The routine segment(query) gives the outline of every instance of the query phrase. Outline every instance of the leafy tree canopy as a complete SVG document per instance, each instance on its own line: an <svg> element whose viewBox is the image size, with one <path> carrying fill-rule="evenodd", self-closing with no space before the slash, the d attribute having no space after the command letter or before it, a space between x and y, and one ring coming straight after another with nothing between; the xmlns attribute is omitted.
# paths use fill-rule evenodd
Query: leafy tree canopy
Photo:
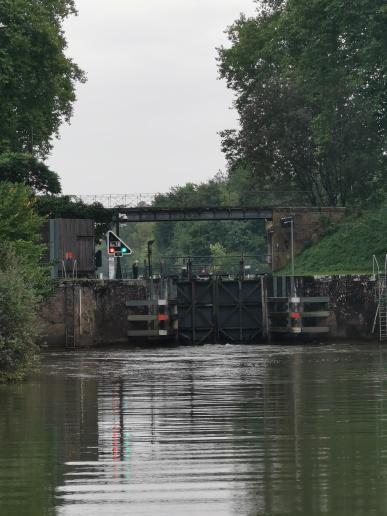
<svg viewBox="0 0 387 516"><path fill-rule="evenodd" d="M356 0L346 4L339 0L293 0L283 1L265 0L254 18L241 17L228 30L231 47L219 49L220 74L236 94L235 105L240 116L241 130L223 132L223 145L231 170L242 167L250 171L251 182L260 184L260 188L294 188L305 191L305 198L314 204L353 204L374 198L375 192L385 187L386 168L387 94L387 8L382 0Z"/></svg>
<svg viewBox="0 0 387 516"><path fill-rule="evenodd" d="M58 134L58 130L62 121L68 121L72 113L72 105L75 99L75 84L86 80L83 72L65 53L67 45L62 28L63 19L76 12L73 0L2 0L0 6L0 151L27 152L45 158L51 147L52 137Z"/></svg>
<svg viewBox="0 0 387 516"><path fill-rule="evenodd" d="M47 290L47 277L45 269L41 262L41 258L45 248L42 242L41 230L45 219L36 212L36 199L29 188L22 184L15 184L7 182L0 182L0 241L5 249L9 249L8 258L12 255L18 256L18 262L26 275L30 277L28 284L36 290L35 294L39 295ZM6 269L10 261L5 260L4 265L4 271Z"/></svg>
<svg viewBox="0 0 387 516"><path fill-rule="evenodd" d="M6 152L0 155L0 180L15 183L23 183L31 188L35 193L47 193L56 194L60 193L61 189L58 175L52 171L41 161L30 154Z"/></svg>
<svg viewBox="0 0 387 516"><path fill-rule="evenodd" d="M0 237L1 241L16 242L22 242L34 244L40 242L40 230L44 219L36 213L35 206L35 201L29 189L21 184L14 184L7 182L0 182Z"/></svg>
<svg viewBox="0 0 387 516"><path fill-rule="evenodd" d="M261 221L236 222L202 222L191 223L187 222L169 223L159 223L155 225L155 235L160 256L211 256L211 245L221 246L226 253L237 255L242 252L253 254L265 254L265 231ZM172 188L168 193L157 196L154 203L157 207L208 207L241 205L247 205L239 188L236 179L230 189L230 181L219 175L206 183L198 184L188 183L184 186Z"/></svg>
<svg viewBox="0 0 387 516"><path fill-rule="evenodd" d="M59 196L43 195L36 198L36 211L42 216L49 218L88 219L93 219L96 223L96 238L99 239L111 228L112 222L112 216L110 211L106 209L99 203L87 204L80 200L71 196Z"/></svg>

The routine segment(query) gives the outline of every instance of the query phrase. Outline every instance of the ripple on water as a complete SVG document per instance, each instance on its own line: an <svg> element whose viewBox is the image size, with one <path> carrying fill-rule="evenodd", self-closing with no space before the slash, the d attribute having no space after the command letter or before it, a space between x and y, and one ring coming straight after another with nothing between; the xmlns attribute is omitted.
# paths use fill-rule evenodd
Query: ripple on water
<svg viewBox="0 0 387 516"><path fill-rule="evenodd" d="M387 426L386 353L378 348L362 346L289 347L277 346L204 346L188 348L118 350L103 350L84 353L54 353L45 355L40 374L23 385L0 387L0 516L39 516L54 514L65 516L155 515L182 516L199 515L257 515L380 514L386 505L385 484L387 477Z"/></svg>

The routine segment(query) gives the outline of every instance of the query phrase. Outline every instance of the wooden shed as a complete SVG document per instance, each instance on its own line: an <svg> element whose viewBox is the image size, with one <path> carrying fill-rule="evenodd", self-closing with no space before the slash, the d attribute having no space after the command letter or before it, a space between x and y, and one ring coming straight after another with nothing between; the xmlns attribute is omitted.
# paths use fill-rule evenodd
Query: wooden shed
<svg viewBox="0 0 387 516"><path fill-rule="evenodd" d="M94 221L90 219L50 219L48 225L48 234L49 260L53 265L52 273L53 277L93 276L95 272L95 238Z"/></svg>

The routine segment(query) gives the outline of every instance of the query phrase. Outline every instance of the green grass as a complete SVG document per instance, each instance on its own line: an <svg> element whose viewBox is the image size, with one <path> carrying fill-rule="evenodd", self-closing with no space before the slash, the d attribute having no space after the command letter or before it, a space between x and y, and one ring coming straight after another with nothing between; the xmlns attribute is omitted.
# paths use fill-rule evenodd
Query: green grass
<svg viewBox="0 0 387 516"><path fill-rule="evenodd" d="M372 273L372 256L376 254L380 267L384 269L384 260L387 253L387 208L376 211L370 211L364 212L357 217L348 217L319 242L311 246L295 259L295 275L334 275L357 274L367 274ZM279 272L280 275L289 274L290 270L289 266Z"/></svg>

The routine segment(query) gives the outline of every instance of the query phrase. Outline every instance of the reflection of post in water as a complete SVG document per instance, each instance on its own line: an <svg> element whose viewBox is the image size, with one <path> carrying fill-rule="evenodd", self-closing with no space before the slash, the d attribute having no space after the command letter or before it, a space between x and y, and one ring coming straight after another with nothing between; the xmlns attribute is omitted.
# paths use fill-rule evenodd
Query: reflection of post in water
<svg viewBox="0 0 387 516"><path fill-rule="evenodd" d="M299 401L302 400L302 367L301 369L302 361L300 353L296 353L292 358L292 384L293 406L294 435L294 458L296 477L297 482L301 481L300 480L301 465L299 461L299 431L300 433L299 424L299 418L300 414Z"/></svg>
<svg viewBox="0 0 387 516"><path fill-rule="evenodd" d="M189 362L189 367L190 371L188 376L189 382L189 391L190 397L189 395L190 403L190 418L191 428L195 427L194 426L195 419L194 404L195 390L194 379L193 362L191 359Z"/></svg>
<svg viewBox="0 0 387 516"><path fill-rule="evenodd" d="M298 512L307 499L302 500L294 493L299 493L302 483L310 483L310 473L305 475L304 465L305 443L302 439L304 429L302 425L302 412L305 408L304 404L305 386L304 381L303 358L300 352L278 355L278 359L268 363L267 371L265 377L264 404L265 438L263 442L265 462L263 482L264 486L264 504L266 513ZM306 498L311 497L310 493Z"/></svg>
<svg viewBox="0 0 387 516"><path fill-rule="evenodd" d="M120 443L120 460L123 461L125 460L124 445L125 447L124 426L124 395L123 380L124 379L120 378L119 383L119 417L120 425L119 423Z"/></svg>
<svg viewBox="0 0 387 516"><path fill-rule="evenodd" d="M128 462L130 458L130 433L125 430L125 412L126 408L125 393L125 386L124 381L121 377L118 382L118 390L117 397L113 399L112 408L113 406L113 415L118 417L118 423L114 422L113 425L113 437L112 441L113 447L113 460L120 463L122 468L121 472L121 476L124 476L128 481L129 477L129 466ZM118 471L115 467L115 478L118 478Z"/></svg>
<svg viewBox="0 0 387 516"><path fill-rule="evenodd" d="M150 402L151 410L151 443L154 444L155 442L156 433L155 424L155 419L154 400L154 384L152 380L151 387L150 395L151 397L151 404Z"/></svg>

